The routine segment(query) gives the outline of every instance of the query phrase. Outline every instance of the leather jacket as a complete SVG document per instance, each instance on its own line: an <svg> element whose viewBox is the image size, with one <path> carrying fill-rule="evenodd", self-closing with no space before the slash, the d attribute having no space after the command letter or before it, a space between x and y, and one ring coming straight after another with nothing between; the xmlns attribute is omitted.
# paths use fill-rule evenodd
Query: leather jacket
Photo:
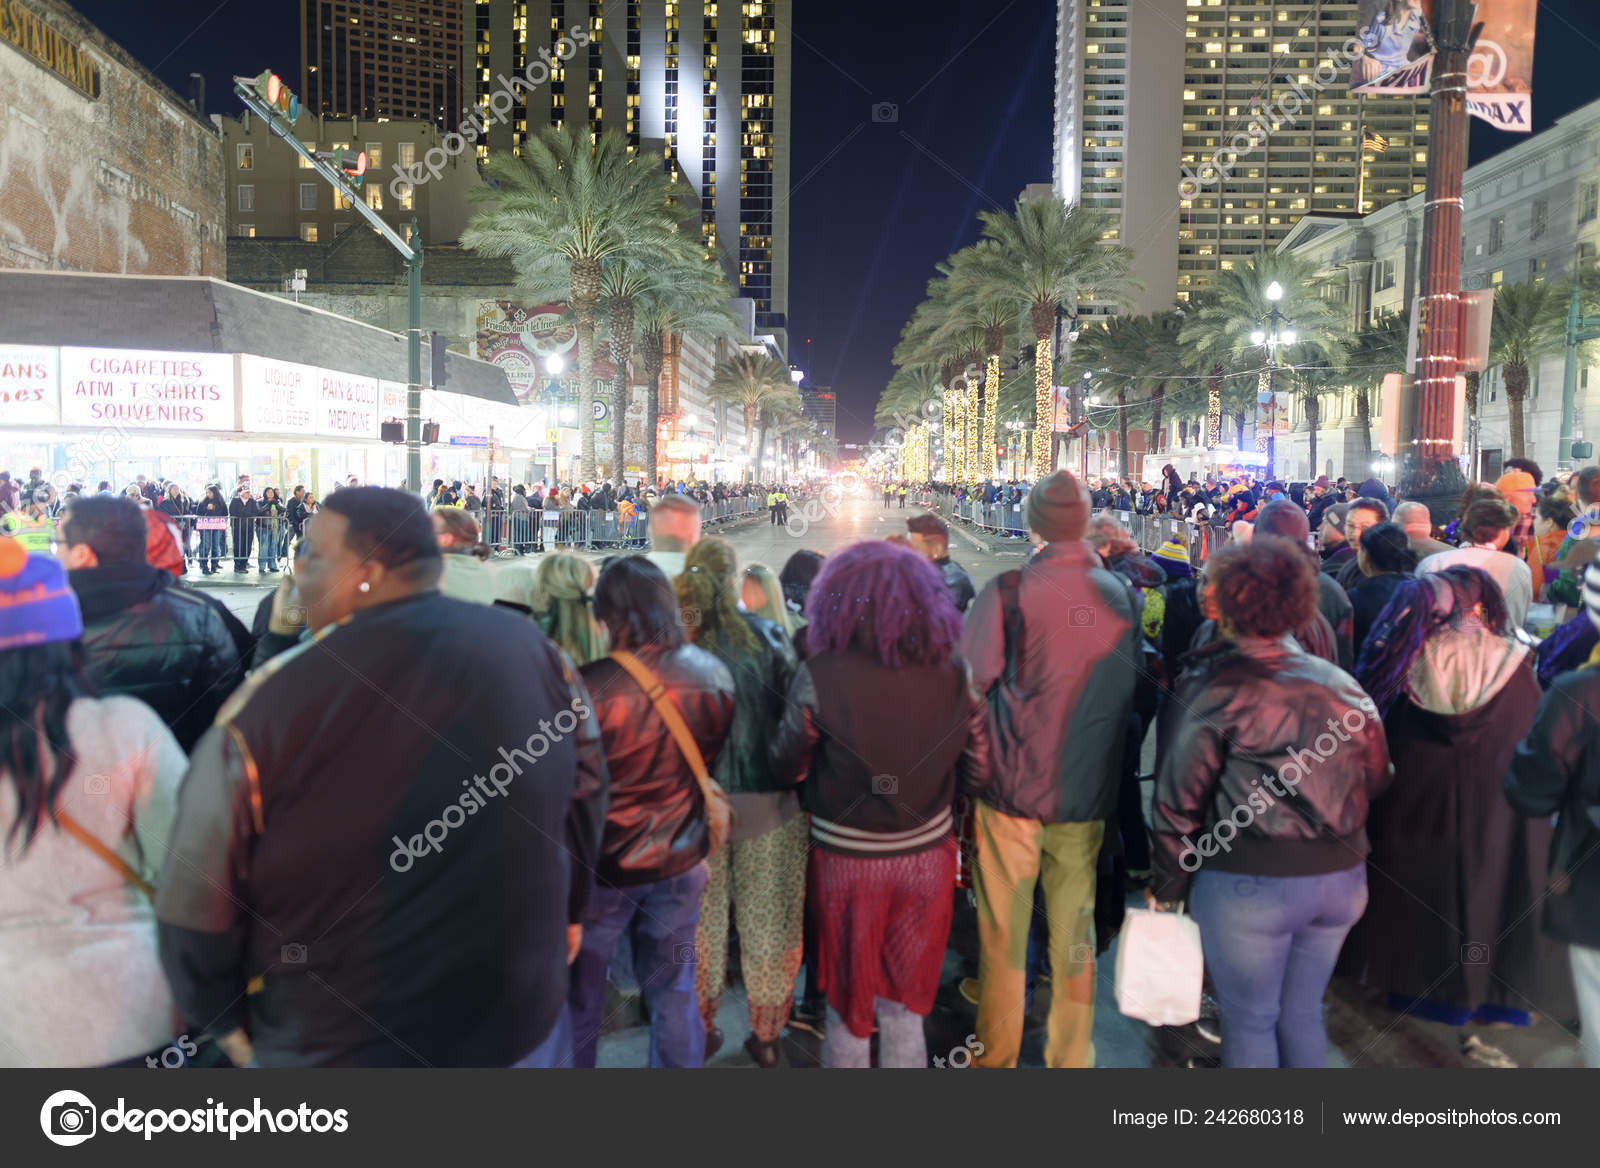
<svg viewBox="0 0 1600 1168"><path fill-rule="evenodd" d="M988 787L991 777L990 735L986 708L972 691L970 670L959 657L937 666L913 665L892 668L858 650L841 654L819 653L801 664L790 687L784 718L769 749L773 773L789 785L799 785L803 807L812 814L812 836L825 850L874 857L914 853L940 844L951 835L956 790L977 796Z"/></svg>
<svg viewBox="0 0 1600 1168"><path fill-rule="evenodd" d="M1158 766L1151 824L1160 899L1173 901L1185 895L1190 877L1202 868L1265 876L1311 875L1345 870L1361 863L1369 849L1365 830L1369 801L1386 787L1393 776L1381 720L1374 704L1353 678L1328 661L1312 656L1286 638L1222 641L1193 656L1161 718L1158 737Z"/></svg>
<svg viewBox="0 0 1600 1168"><path fill-rule="evenodd" d="M946 555L935 562L941 573L958 611L965 613L976 596L976 590L970 576L962 567Z"/></svg>
<svg viewBox="0 0 1600 1168"><path fill-rule="evenodd" d="M581 676L590 694L610 773L610 803L596 871L598 880L615 888L666 880L691 868L705 858L710 846L704 802L695 774L645 692L616 662L604 657L583 667ZM735 685L727 666L707 651L687 644L674 649L644 647L633 650L643 664L659 677L699 747L709 772L714 773L734 718Z"/></svg>
<svg viewBox="0 0 1600 1168"><path fill-rule="evenodd" d="M785 789L775 781L768 762L768 746L784 713L784 703L796 666L796 652L781 628L775 622L746 613L740 615L757 639L758 651L754 658L715 653L730 669L736 686L736 709L727 741L710 772L728 793L757 793Z"/></svg>
<svg viewBox="0 0 1600 1168"><path fill-rule="evenodd" d="M244 668L232 633L206 599L184 588L169 585L172 578L142 562L128 565L106 565L69 572L69 581L80 602L85 629L82 641L86 659L85 673L98 695L124 694L138 698L156 710L186 752L190 751L242 679Z"/></svg>

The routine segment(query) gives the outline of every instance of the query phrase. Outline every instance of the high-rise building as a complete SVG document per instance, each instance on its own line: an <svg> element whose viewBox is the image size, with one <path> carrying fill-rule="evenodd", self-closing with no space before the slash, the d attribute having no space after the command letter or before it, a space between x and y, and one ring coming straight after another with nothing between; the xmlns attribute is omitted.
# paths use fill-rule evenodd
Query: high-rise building
<svg viewBox="0 0 1600 1168"><path fill-rule="evenodd" d="M616 129L638 150L661 151L694 184L702 210L702 229L733 265L729 275L740 295L756 302L756 332L776 335L785 346L788 278L791 0L465 0L467 38L462 47L460 74L467 79L466 102L486 127L476 143L480 158L497 151L516 150L541 128L578 117L596 131Z"/></svg>
<svg viewBox="0 0 1600 1168"><path fill-rule="evenodd" d="M1427 98L1352 97L1348 90L1350 62L1344 51L1356 31L1358 4L1351 0L1185 0L1181 197L1174 197L1179 206L1178 293L1182 296L1248 256L1279 243L1302 216L1311 213L1356 213L1364 127L1382 137L1388 149L1366 163L1363 209L1369 213L1424 189L1429 128Z"/></svg>
<svg viewBox="0 0 1600 1168"><path fill-rule="evenodd" d="M1135 250L1134 275L1145 285L1137 307L1150 313L1210 281L1218 271L1280 241L1308 213L1356 213L1359 187L1363 211L1370 212L1423 190L1427 156L1428 114L1426 98L1351 97L1345 46L1356 33L1358 4L1352 0L1058 0L1058 26L1054 189L1066 200L1116 214L1115 240ZM1362 178L1363 127L1386 149L1368 152ZM1110 312L1110 305L1092 304L1084 312Z"/></svg>
<svg viewBox="0 0 1600 1168"><path fill-rule="evenodd" d="M1111 212L1118 220L1111 239L1135 250L1134 276L1144 285L1137 308L1152 313L1170 305L1177 280L1177 225L1174 162L1180 152L1180 114L1184 56L1183 19L1185 0L1058 0L1057 76L1055 122L1054 191L1067 202ZM1080 310L1087 316L1111 311L1109 304L1089 304Z"/></svg>
<svg viewBox="0 0 1600 1168"><path fill-rule="evenodd" d="M307 113L364 119L413 119L433 122L443 133L457 129L463 106L461 72L466 16L471 7L460 0L300 0L302 77L299 92Z"/></svg>
<svg viewBox="0 0 1600 1168"><path fill-rule="evenodd" d="M800 391L802 409L817 425L823 435L836 438L836 424L837 406L836 393L829 387L802 387Z"/></svg>

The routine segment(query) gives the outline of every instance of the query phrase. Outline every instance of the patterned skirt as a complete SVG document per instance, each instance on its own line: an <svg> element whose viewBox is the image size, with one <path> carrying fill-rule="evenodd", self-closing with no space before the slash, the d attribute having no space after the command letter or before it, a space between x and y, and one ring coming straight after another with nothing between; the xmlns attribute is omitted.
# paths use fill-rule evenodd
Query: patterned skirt
<svg viewBox="0 0 1600 1168"><path fill-rule="evenodd" d="M829 1003L858 1039L871 1036L876 998L900 1002L918 1016L930 1013L937 991L951 923L958 846L953 835L930 849L904 856L863 858L814 849L811 856L809 894L816 909L819 983Z"/></svg>

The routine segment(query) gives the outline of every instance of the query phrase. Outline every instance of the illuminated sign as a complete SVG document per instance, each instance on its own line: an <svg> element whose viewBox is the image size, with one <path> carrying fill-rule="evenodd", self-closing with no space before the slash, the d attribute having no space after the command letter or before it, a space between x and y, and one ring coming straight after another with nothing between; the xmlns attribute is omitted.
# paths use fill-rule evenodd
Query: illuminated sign
<svg viewBox="0 0 1600 1168"><path fill-rule="evenodd" d="M0 345L0 424L53 424L59 422L58 365L58 351L51 347Z"/></svg>
<svg viewBox="0 0 1600 1168"><path fill-rule="evenodd" d="M0 41L6 41L84 95L97 101L101 95L101 77L99 67L81 44L75 43L45 23L42 17L17 0L0 1Z"/></svg>
<svg viewBox="0 0 1600 1168"><path fill-rule="evenodd" d="M76 348L64 347L60 350L61 424L86 426L129 425L156 429L235 430L234 357L225 354Z"/></svg>
<svg viewBox="0 0 1600 1168"><path fill-rule="evenodd" d="M358 439L378 439L380 435L379 382L372 378L322 371L318 379L317 432L323 436Z"/></svg>
<svg viewBox="0 0 1600 1168"><path fill-rule="evenodd" d="M244 354L240 360L241 409L242 425L245 432L285 433L311 435L316 433L318 391L320 371L308 366L267 359Z"/></svg>

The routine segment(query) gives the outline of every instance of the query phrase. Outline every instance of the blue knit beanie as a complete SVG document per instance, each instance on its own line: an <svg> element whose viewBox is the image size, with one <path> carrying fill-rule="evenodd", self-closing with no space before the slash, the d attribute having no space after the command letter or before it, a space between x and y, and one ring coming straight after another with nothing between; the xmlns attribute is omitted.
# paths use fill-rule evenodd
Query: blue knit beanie
<svg viewBox="0 0 1600 1168"><path fill-rule="evenodd" d="M83 635L83 625L77 597L68 585L65 571L60 563L51 557L26 552L15 539L0 536L0 650L75 640Z"/></svg>

